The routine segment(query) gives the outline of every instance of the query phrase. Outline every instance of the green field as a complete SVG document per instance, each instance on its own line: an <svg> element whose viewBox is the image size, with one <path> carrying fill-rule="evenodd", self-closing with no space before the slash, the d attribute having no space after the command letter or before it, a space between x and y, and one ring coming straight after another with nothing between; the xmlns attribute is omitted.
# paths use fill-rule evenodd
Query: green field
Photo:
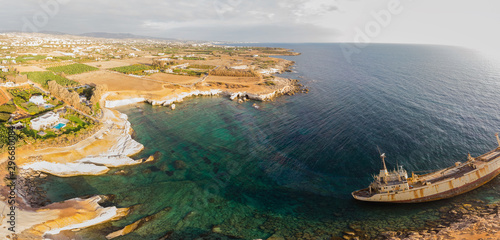
<svg viewBox="0 0 500 240"><path fill-rule="evenodd" d="M16 109L15 105L14 105L12 100L7 103L2 105L0 105L0 112L3 113L8 113L10 114L16 111Z"/></svg>
<svg viewBox="0 0 500 240"><path fill-rule="evenodd" d="M191 69L206 69L210 70L215 68L217 66L207 65L201 65L194 64L190 65L186 68Z"/></svg>
<svg viewBox="0 0 500 240"><path fill-rule="evenodd" d="M12 114L1 112L0 113L0 122L5 122L9 120L10 119L10 115Z"/></svg>
<svg viewBox="0 0 500 240"><path fill-rule="evenodd" d="M74 122L80 126L84 126L88 124L87 123L80 119L78 116L74 115L70 115L66 118L69 120L73 122Z"/></svg>
<svg viewBox="0 0 500 240"><path fill-rule="evenodd" d="M145 65L137 64L135 65L118 67L109 69L111 70L126 74L133 74L142 73L142 71L147 70L152 68L150 67Z"/></svg>
<svg viewBox="0 0 500 240"><path fill-rule="evenodd" d="M68 75L78 74L86 72L98 70L98 68L86 65L84 64L77 63L69 65L61 66L47 68L47 69L56 73L61 73L63 72Z"/></svg>
<svg viewBox="0 0 500 240"><path fill-rule="evenodd" d="M185 57L182 59L187 60L207 60L205 58L197 57Z"/></svg>
<svg viewBox="0 0 500 240"><path fill-rule="evenodd" d="M55 74L51 72L29 72L27 73L28 79L36 83L42 84L41 85L46 88L48 86L47 82L51 80L55 80L56 82L62 86L74 86L78 85L78 82L70 80Z"/></svg>
<svg viewBox="0 0 500 240"><path fill-rule="evenodd" d="M200 70L202 71L197 70L181 69L174 69L173 72L179 74L184 74L191 76L200 76L206 73L208 73L208 71L206 71Z"/></svg>
<svg viewBox="0 0 500 240"><path fill-rule="evenodd" d="M40 55L33 56L31 55L23 55L19 56L14 59L6 59L4 58L0 59L1 60L14 60L18 63L23 63L28 61L32 61L41 60L46 58L46 56Z"/></svg>

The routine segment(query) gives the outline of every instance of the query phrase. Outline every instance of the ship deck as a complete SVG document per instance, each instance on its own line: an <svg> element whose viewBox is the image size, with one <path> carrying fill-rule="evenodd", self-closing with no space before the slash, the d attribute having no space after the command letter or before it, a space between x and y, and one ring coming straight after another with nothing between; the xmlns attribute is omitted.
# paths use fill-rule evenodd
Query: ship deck
<svg viewBox="0 0 500 240"><path fill-rule="evenodd" d="M413 189L435 184L450 179L458 178L463 176L468 173L482 167L490 162L494 160L500 159L500 147L493 150L480 156L475 158L476 161L472 162L467 162L462 164L458 166L454 166L423 175L418 176L418 180L410 184L410 188ZM354 192L352 194L359 197L368 198L378 193L373 192L370 193L369 188L365 188Z"/></svg>

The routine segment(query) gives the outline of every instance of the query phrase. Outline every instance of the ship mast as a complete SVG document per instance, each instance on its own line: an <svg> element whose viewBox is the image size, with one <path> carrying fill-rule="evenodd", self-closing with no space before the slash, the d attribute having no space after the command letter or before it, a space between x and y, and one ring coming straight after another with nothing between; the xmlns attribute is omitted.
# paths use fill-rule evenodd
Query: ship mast
<svg viewBox="0 0 500 240"><path fill-rule="evenodd" d="M382 169L386 171L384 172L387 172L387 168L385 162L385 156L386 158L385 153L382 153L380 157L381 157L383 165L383 168L385 169Z"/></svg>
<svg viewBox="0 0 500 240"><path fill-rule="evenodd" d="M383 165L383 169L380 170L379 177L384 177L384 181L385 180L385 176L389 175L388 174L387 168L385 162L385 153L381 153L381 152L378 146L377 145L377 149L379 153L382 160Z"/></svg>
<svg viewBox="0 0 500 240"><path fill-rule="evenodd" d="M499 134L497 133L495 133L496 138L499 146L500 148L500 141Z"/></svg>

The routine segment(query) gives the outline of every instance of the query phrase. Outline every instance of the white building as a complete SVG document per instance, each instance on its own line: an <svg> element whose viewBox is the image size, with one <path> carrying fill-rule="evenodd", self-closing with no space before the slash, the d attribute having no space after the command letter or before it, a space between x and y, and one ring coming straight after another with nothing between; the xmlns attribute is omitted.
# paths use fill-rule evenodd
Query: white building
<svg viewBox="0 0 500 240"><path fill-rule="evenodd" d="M189 66L189 63L184 63L186 64L183 64L172 66L172 68L176 68L185 69Z"/></svg>
<svg viewBox="0 0 500 240"><path fill-rule="evenodd" d="M37 96L32 96L30 97L29 102L33 103L37 105L42 105L46 103L46 101L44 100L42 95L35 95Z"/></svg>
<svg viewBox="0 0 500 240"><path fill-rule="evenodd" d="M241 66L236 66L230 67L233 69L240 70L244 70L248 68L248 66L246 65L239 65Z"/></svg>
<svg viewBox="0 0 500 240"><path fill-rule="evenodd" d="M47 112L49 113L45 114L44 115L37 118L31 120L31 126L34 130L38 131L41 129L49 127L59 122L59 114L54 112Z"/></svg>
<svg viewBox="0 0 500 240"><path fill-rule="evenodd" d="M19 86L13 82L7 82L5 83L0 83L0 86L3 87L14 87Z"/></svg>

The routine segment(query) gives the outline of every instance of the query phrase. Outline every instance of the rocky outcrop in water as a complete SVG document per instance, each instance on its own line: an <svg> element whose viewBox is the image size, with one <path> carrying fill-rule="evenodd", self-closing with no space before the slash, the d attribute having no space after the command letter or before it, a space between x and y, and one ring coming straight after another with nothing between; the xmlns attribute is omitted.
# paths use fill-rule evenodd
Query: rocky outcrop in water
<svg viewBox="0 0 500 240"><path fill-rule="evenodd" d="M264 101L268 101L272 100L277 97L284 95L293 95L302 92L307 94L308 90L298 83L298 80L292 79L279 78L280 83L281 87L279 87L274 91L270 93L264 94L258 94L243 92L230 93L229 96L231 100L241 99L246 100L250 99L253 100Z"/></svg>
<svg viewBox="0 0 500 240"><path fill-rule="evenodd" d="M441 215L439 220L435 221L430 221L426 223L426 230L402 232L395 232L391 231L382 233L379 239L403 240L426 239L444 240L459 239L500 239L500 203L485 205L478 201L474 203L455 204L451 207L443 207L440 209Z"/></svg>
<svg viewBox="0 0 500 240"><path fill-rule="evenodd" d="M17 194L25 201L27 205L33 208L37 208L45 206L52 202L46 197L46 191L39 187L39 186L45 182L46 174L36 171L25 170L21 170L17 177L16 184Z"/></svg>
<svg viewBox="0 0 500 240"><path fill-rule="evenodd" d="M306 93L309 91L297 82L299 80L275 77L274 80L277 84L273 87L274 91L269 93L261 94L245 92L240 92L224 91L220 89L211 89L206 91L196 90L180 93L166 97L160 100L154 100L143 98L135 98L119 100L110 100L106 101L106 107L110 108L142 102L146 102L156 106L172 106L176 103L181 102L186 98L196 96L227 96L232 100L236 100L240 99L247 100L269 101L279 96L286 95L293 95L301 92Z"/></svg>

